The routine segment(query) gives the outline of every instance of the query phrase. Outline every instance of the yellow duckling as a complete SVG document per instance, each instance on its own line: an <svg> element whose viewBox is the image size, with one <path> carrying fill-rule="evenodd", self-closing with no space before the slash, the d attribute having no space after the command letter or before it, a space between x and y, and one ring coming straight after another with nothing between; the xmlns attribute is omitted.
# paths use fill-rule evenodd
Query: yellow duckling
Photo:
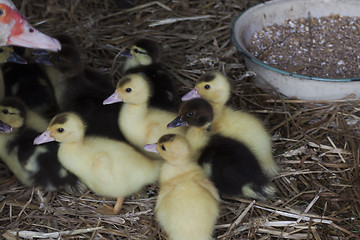
<svg viewBox="0 0 360 240"><path fill-rule="evenodd" d="M156 182L158 178L161 161L151 160L142 155L129 145L125 143L103 137L94 137L90 136L84 137L85 127L83 120L76 113L67 112L56 115L51 121L48 129L34 140L34 144L40 144L53 141L61 142L58 153L59 159L63 166L78 177L86 185L97 194L109 197L116 197L117 201L113 211L116 215L121 209L124 197L140 191L146 185Z"/></svg>
<svg viewBox="0 0 360 240"><path fill-rule="evenodd" d="M220 133L224 136L234 139L243 143L247 147L248 147L258 160L261 167L266 174L271 177L277 174L278 168L274 160L271 150L272 141L262 122L253 115L243 111L236 111L225 105L230 97L230 82L224 75L219 72L213 72L215 73L205 74L196 82L196 87L181 99L185 101L195 98L200 97L208 101L211 105L214 111L214 118L212 126L212 131L215 133Z"/></svg>
<svg viewBox="0 0 360 240"><path fill-rule="evenodd" d="M161 136L165 134L172 133L184 134L185 130L181 128L177 129L167 129L167 123L176 117L176 113L163 110L151 107L148 106L148 101L151 94L151 84L144 74L138 73L126 75L121 79L119 81L115 93L105 100L103 104L109 104L117 102L124 102L119 114L118 122L120 130L128 141L140 149L143 149L144 145L150 142L155 142Z"/></svg>
<svg viewBox="0 0 360 240"><path fill-rule="evenodd" d="M160 179L160 189L155 209L157 220L169 236L170 240L183 240L187 239L196 240L210 240L219 212L219 205L218 207L219 196L217 191L213 184L209 181L205 174L198 164L190 157L190 151L189 146L185 138L179 135L171 134L162 136L155 144L146 145L144 148L149 151L158 152L166 161L161 168Z"/></svg>

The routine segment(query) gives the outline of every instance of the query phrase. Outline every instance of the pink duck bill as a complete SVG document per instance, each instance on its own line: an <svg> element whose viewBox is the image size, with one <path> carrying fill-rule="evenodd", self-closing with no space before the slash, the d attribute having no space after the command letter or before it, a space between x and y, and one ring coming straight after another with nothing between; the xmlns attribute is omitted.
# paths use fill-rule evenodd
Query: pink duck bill
<svg viewBox="0 0 360 240"><path fill-rule="evenodd" d="M35 138L33 144L35 145L39 145L41 144L51 142L56 140L51 136L51 132L50 131L46 131L42 133L42 134Z"/></svg>
<svg viewBox="0 0 360 240"><path fill-rule="evenodd" d="M145 150L149 152L160 153L156 150L157 144L155 143L151 144L146 144L144 147Z"/></svg>
<svg viewBox="0 0 360 240"><path fill-rule="evenodd" d="M113 104L114 103L119 102L123 102L123 101L119 96L117 92L114 93L109 97L103 101L103 105Z"/></svg>
<svg viewBox="0 0 360 240"><path fill-rule="evenodd" d="M57 51L61 49L61 45L58 40L47 35L39 31L31 26L28 22L17 10L15 6L11 1L7 0L0 0L0 46L9 45L14 45L23 47L32 48L44 49L52 51Z"/></svg>
<svg viewBox="0 0 360 240"><path fill-rule="evenodd" d="M201 98L201 95L198 94L198 88L195 88L193 89L186 94L181 98L182 101L186 101L196 98Z"/></svg>

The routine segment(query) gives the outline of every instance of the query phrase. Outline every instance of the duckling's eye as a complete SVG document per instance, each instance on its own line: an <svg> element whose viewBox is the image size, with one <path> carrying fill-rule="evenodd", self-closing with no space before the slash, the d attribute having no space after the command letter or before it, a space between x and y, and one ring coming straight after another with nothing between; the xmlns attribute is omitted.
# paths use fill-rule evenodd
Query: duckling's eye
<svg viewBox="0 0 360 240"><path fill-rule="evenodd" d="M62 61L62 57L61 56L57 56L56 59L58 61Z"/></svg>
<svg viewBox="0 0 360 240"><path fill-rule="evenodd" d="M166 151L167 150L164 145L161 145L161 149L164 151Z"/></svg>
<svg viewBox="0 0 360 240"><path fill-rule="evenodd" d="M126 90L125 91L129 93L130 92L133 90L130 88L126 88Z"/></svg>
<svg viewBox="0 0 360 240"><path fill-rule="evenodd" d="M203 87L206 89L210 89L210 84L209 86L208 84Z"/></svg>
<svg viewBox="0 0 360 240"><path fill-rule="evenodd" d="M189 112L185 115L188 117L191 117L195 114L193 112Z"/></svg>
<svg viewBox="0 0 360 240"><path fill-rule="evenodd" d="M140 53L140 52L136 47L134 50L135 53Z"/></svg>
<svg viewBox="0 0 360 240"><path fill-rule="evenodd" d="M5 109L1 111L5 114L9 114L9 111L6 109Z"/></svg>
<svg viewBox="0 0 360 240"><path fill-rule="evenodd" d="M60 133L64 132L64 129L63 128L59 128L56 130Z"/></svg>

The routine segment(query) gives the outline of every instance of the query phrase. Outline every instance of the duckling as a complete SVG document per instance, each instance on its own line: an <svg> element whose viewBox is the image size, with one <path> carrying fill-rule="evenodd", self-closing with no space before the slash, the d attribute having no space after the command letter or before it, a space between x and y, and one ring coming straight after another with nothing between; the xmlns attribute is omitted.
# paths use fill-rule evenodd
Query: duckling
<svg viewBox="0 0 360 240"><path fill-rule="evenodd" d="M258 160L261 167L266 174L271 177L275 176L278 173L279 169L274 160L271 150L272 141L262 122L253 115L243 111L235 111L230 107L225 105L230 97L230 82L224 75L219 72L213 72L215 73L204 74L196 83L196 87L181 99L185 101L193 98L200 97L208 101L211 105L214 111L214 118L212 126L212 131L241 142L251 151Z"/></svg>
<svg viewBox="0 0 360 240"><path fill-rule="evenodd" d="M59 144L55 143L44 146L33 146L33 139L47 128L48 122L40 116L27 108L21 100L14 98L5 98L0 103L0 120L12 127L12 132L8 131L4 133L0 132L0 157L3 161L21 182L27 186L40 186L49 191L64 190L70 192L82 191L86 188L77 177L63 168L58 159L57 155Z"/></svg>
<svg viewBox="0 0 360 240"><path fill-rule="evenodd" d="M7 61L9 62L3 64L2 69L5 85L5 96L10 96L19 98L26 103L27 107L45 116L50 116L57 111L57 104L54 95L54 91L46 74L38 63L29 61L28 64L19 64ZM29 53L29 50L21 47L16 47L15 50L18 56L22 56L27 57Z"/></svg>
<svg viewBox="0 0 360 240"><path fill-rule="evenodd" d="M160 52L158 47L156 43L149 39L139 39L132 45L130 51L122 54L123 56L127 56L128 58L125 62L123 67L123 71L124 75L128 74L137 73L142 73L146 75L148 79L152 82L153 87L153 93L149 101L149 105L154 107L166 110L172 110L176 111L179 105L178 98L178 94L175 82L169 75L163 65L160 61Z"/></svg>
<svg viewBox="0 0 360 240"><path fill-rule="evenodd" d="M32 27L26 19L18 12L14 3L10 0L0 0L0 10L1 14L0 19L0 46L11 45L15 45L24 47L33 48L47 49L52 51L56 51L60 50L61 46L59 42L56 39L44 34L40 32L36 29Z"/></svg>
<svg viewBox="0 0 360 240"><path fill-rule="evenodd" d="M218 207L219 197L218 192L212 183L206 176L204 172L200 167L190 156L190 151L189 146L185 138L179 135L171 134L163 135L155 144L144 145L146 150L154 152L158 152L165 161L161 168L160 177L160 189L156 204L155 211L157 220L167 233L170 240L181 240L185 239L200 240L210 240L219 212L219 205Z"/></svg>
<svg viewBox="0 0 360 240"><path fill-rule="evenodd" d="M125 143L103 137L88 136L84 136L86 126L84 122L78 114L71 112L65 112L57 115L52 119L47 130L34 140L34 144L40 144L53 141L60 142L60 147L58 153L59 159L65 168L76 175L92 190L98 194L109 197L116 197L117 201L113 211L117 214L120 210L125 196L135 193L148 184L154 183L158 178L160 169L161 161L157 160L150 160L138 152L132 147Z"/></svg>
<svg viewBox="0 0 360 240"><path fill-rule="evenodd" d="M152 88L151 83L145 75L140 73L126 75L120 79L117 85L116 90L111 96L104 101L104 104L109 104L117 102L124 102L119 113L118 123L120 129L124 136L128 141L139 149L143 149L144 144L151 142L154 142L161 136L168 133L173 133L184 134L184 129L167 129L166 124L177 115L175 113L151 107L148 106L148 102L152 92Z"/></svg>
<svg viewBox="0 0 360 240"><path fill-rule="evenodd" d="M22 64L26 64L26 60L14 52L14 50L12 46L3 46L1 47L0 48L0 66L2 67L3 64L7 62L12 62ZM5 84L4 82L2 70L0 70L1 71L0 76L0 100L2 100L5 96Z"/></svg>
<svg viewBox="0 0 360 240"><path fill-rule="evenodd" d="M211 124L213 119L213 111L211 106L206 100L200 99L194 99L183 103L179 110L179 116L167 125L170 127L175 127L183 125L189 126L186 136L191 148L194 158L198 160L199 164L204 167L221 195L225 195L236 196L241 195L248 197L259 199L265 199L275 193L275 189L264 174L255 155L249 149L246 145L241 142L225 136L220 133L212 134L210 130L212 128Z"/></svg>
<svg viewBox="0 0 360 240"><path fill-rule="evenodd" d="M102 75L98 74L95 70L91 70L84 65L81 59L80 53L76 46L72 44L63 44L61 51L54 53L49 53L49 60L52 66L44 66L55 92L55 98L61 111L73 111L80 115L87 125L86 135L97 135L107 137L118 140L125 140L119 129L117 121L121 105L114 105L103 107L102 101L113 92L113 87L109 79ZM70 43L68 39L60 36L60 40Z"/></svg>

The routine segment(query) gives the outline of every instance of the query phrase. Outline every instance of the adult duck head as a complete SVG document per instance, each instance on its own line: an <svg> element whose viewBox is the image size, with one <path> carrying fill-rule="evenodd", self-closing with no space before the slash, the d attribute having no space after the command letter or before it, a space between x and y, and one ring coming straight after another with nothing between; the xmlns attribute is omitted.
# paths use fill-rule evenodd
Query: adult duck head
<svg viewBox="0 0 360 240"><path fill-rule="evenodd" d="M28 21L18 12L15 6L12 1L8 0L0 0L0 45L13 45L25 47L30 48L34 48L45 49L53 51L57 51L61 49L61 46L58 40L47 35L43 33L32 27Z"/></svg>

